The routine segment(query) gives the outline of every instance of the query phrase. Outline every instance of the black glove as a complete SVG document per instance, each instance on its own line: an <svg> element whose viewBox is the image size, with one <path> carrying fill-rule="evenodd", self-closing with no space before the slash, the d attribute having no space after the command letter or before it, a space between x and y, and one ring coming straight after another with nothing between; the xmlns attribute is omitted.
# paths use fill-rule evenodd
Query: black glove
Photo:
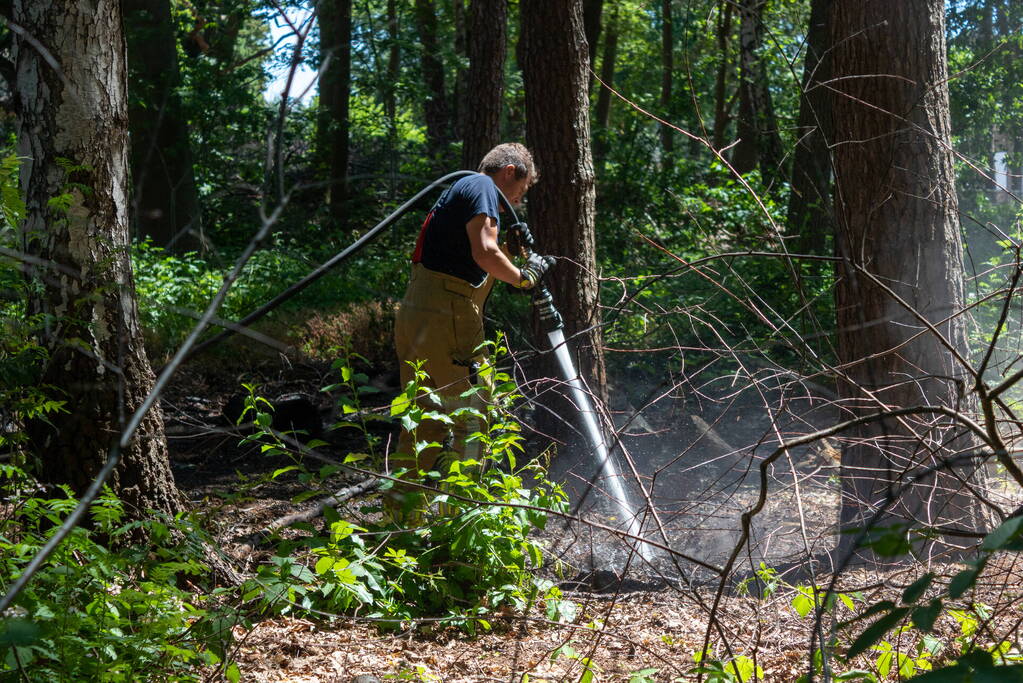
<svg viewBox="0 0 1023 683"><path fill-rule="evenodd" d="M522 289L530 289L536 286L547 272L555 263L555 258L551 256L541 256L531 252L524 266L520 270L521 279L518 286Z"/></svg>

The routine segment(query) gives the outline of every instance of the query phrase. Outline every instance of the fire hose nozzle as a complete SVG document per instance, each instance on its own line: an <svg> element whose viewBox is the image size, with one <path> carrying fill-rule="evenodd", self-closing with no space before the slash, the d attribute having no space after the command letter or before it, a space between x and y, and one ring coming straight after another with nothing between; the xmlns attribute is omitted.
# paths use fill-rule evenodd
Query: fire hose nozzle
<svg viewBox="0 0 1023 683"><path fill-rule="evenodd" d="M548 332L564 328L564 323L561 315L554 305L553 299L549 291L546 286L539 286L534 291L533 300L533 304L538 315L540 321Z"/></svg>

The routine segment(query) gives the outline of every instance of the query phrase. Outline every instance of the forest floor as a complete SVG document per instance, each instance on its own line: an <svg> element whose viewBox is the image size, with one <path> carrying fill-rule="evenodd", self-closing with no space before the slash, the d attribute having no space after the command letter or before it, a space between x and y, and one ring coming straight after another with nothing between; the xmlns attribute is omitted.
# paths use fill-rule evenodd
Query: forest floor
<svg viewBox="0 0 1023 683"><path fill-rule="evenodd" d="M762 681L794 681L809 669L812 634L823 635L854 615L841 602L816 632L813 614L803 616L799 587L808 583L806 557L826 558L833 541L836 495L829 452L808 451L772 476L768 505L751 530L751 541L725 584L685 560L662 558L628 574L624 582L606 585L607 571L564 586L565 594L580 606L572 623L551 623L540 613L496 615L490 630L471 638L456 630L423 623L388 633L354 616L323 615L320 619L281 617L258 619L250 629L236 626L237 660L246 682L348 682L365 673L384 681L582 681L696 681L698 652L709 642L710 659L758 667ZM257 384L260 395L273 398L302 396L315 405L321 421L330 422L330 398L318 390L331 382L326 363L259 362L242 372L216 362L194 364L180 375L163 400L175 474L180 488L242 572L251 571L267 552L250 546L251 536L279 518L305 506L291 503L304 488L295 478L268 476L288 461L261 455L257 445L240 443L241 436L224 415L243 393L242 383ZM707 565L721 566L738 537L740 513L754 500L761 482L755 474L757 453L736 455L726 442L747 441L739 425L747 412L705 411L689 425L675 411L646 412L645 430L663 436L682 421L690 434L672 433L668 451L645 454L641 440L634 442L633 454L650 473L648 489L662 507L662 525L676 550ZM996 645L1001 633L1016 634L1021 567L1009 560L992 567L970 600L984 603L992 619L984 625ZM893 600L926 569L914 566L845 570L835 586L858 610L885 598ZM585 574L610 557L612 579L622 567L623 548L575 527L547 535L551 551ZM931 660L954 655L964 638L962 621L946 615L938 621L935 634L946 646L937 658L921 653L922 635L910 629L884 641L925 668ZM736 584L761 566L778 570L775 588L766 595L751 595ZM717 440L713 467L698 469L678 465L679 458L701 442ZM861 668L884 670L883 652L871 651L850 663L838 658L828 663L836 673ZM939 577L951 578L961 565L929 566ZM840 642L849 643L863 627L859 623L850 631L838 631ZM832 575L817 563L816 585L826 586ZM359 478L339 474L330 488L348 486ZM573 468L560 468L559 477L583 479ZM373 380L388 391L395 381L384 376ZM347 445L327 438L342 458ZM898 680L893 666L886 678Z"/></svg>

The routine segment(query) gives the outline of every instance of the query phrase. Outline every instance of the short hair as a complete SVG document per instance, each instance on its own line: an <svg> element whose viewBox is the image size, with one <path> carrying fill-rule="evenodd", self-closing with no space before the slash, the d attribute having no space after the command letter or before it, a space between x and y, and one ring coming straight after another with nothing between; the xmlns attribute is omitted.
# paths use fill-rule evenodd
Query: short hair
<svg viewBox="0 0 1023 683"><path fill-rule="evenodd" d="M538 178L538 173L535 166L531 152L524 145L514 142L498 144L486 154L480 163L478 171L492 176L509 164L514 166L516 178L520 180L528 176L531 180L530 185L534 184Z"/></svg>

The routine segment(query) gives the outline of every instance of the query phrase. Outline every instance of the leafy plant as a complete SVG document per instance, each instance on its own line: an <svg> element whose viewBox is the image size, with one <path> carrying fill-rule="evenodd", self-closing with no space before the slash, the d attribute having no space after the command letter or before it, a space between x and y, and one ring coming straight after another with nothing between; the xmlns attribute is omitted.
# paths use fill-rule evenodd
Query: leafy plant
<svg viewBox="0 0 1023 683"><path fill-rule="evenodd" d="M22 591L0 625L0 678L6 673L34 680L84 681L201 680L203 669L212 667L237 680L237 667L228 660L232 626L239 621L231 611L207 608L221 598L219 590L203 598L177 587L182 578L200 576L206 572L198 549L204 544L200 533L183 519L152 518L141 522L124 522L122 503L107 490L90 508L91 528L76 527ZM66 488L63 497L43 498L27 494L38 487L19 467L0 464L0 489L7 495L9 514L0 520L0 575L18 577L77 502ZM144 545L133 541L141 532L149 539Z"/></svg>
<svg viewBox="0 0 1023 683"><path fill-rule="evenodd" d="M448 414L422 409L420 397L432 394L422 369L390 406L390 418L402 421L413 432L421 419L476 420L483 427L468 438L481 446L481 459L455 459L445 462L446 472L397 472L393 475L424 488L422 524L407 530L388 520L358 524L342 519L334 509L325 508L325 532L282 544L272 563L264 567L248 589L251 597L262 595L266 603L277 610L328 609L340 612L356 610L385 627L422 617L433 617L471 633L490 628L489 615L502 606L521 611L539 600L551 620L572 620L576 611L553 584L533 574L544 563L541 545L529 535L546 525L549 512L566 510L566 497L559 487L546 480L544 469L536 462L518 466L515 453L522 450L519 426L507 409L518 396L513 381L491 364L480 369L481 385L494 387L486 396L481 386L468 390L462 398L478 395L482 408L462 407ZM351 369L350 359L337 363L342 380L328 389L340 392L339 405L343 419L334 427L366 430L365 423L352 418L365 415L360 402L365 377ZM255 423L265 428L251 438L264 439L264 451L275 454L292 454L294 470L305 471L302 453L271 430L265 402L253 395L248 404L256 412ZM367 454L353 453L345 460L348 465L360 464ZM496 355L505 351L495 342Z"/></svg>

